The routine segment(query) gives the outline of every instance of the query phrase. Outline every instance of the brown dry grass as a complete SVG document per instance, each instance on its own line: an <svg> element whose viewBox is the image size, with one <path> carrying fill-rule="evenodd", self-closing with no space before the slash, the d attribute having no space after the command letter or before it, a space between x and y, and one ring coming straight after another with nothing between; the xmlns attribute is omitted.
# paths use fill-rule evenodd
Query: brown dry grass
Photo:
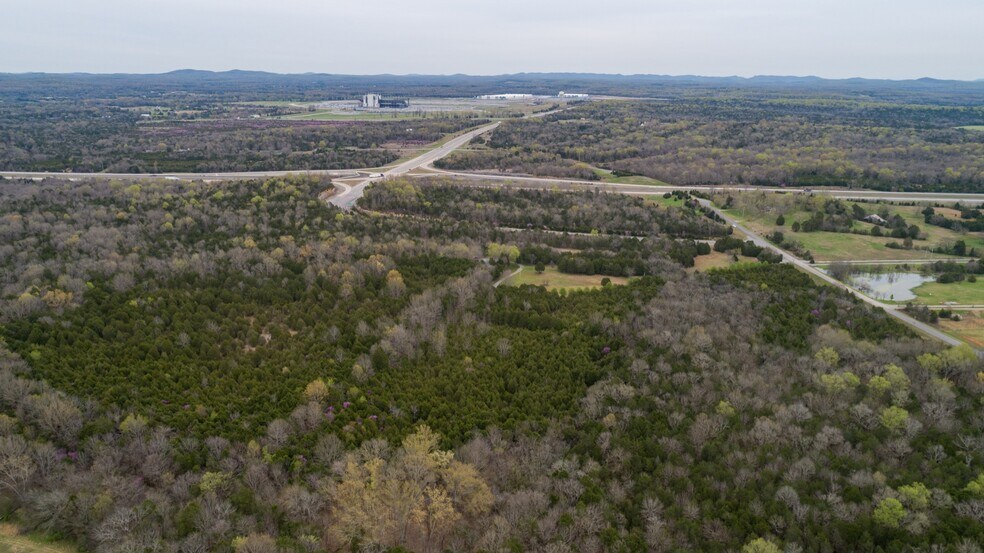
<svg viewBox="0 0 984 553"><path fill-rule="evenodd" d="M937 324L941 329L954 336L963 340L975 348L984 348L984 312L978 311L968 311L960 313L963 319L960 321L942 320Z"/></svg>

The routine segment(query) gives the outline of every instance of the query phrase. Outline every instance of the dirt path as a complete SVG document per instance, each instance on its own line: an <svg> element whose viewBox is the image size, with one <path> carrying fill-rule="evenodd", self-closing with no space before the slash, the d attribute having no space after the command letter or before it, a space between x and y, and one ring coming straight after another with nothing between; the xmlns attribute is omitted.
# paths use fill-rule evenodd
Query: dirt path
<svg viewBox="0 0 984 553"><path fill-rule="evenodd" d="M518 266L520 267L513 272L501 278L493 284L493 287L497 287L507 280L519 274L524 268L524 266L520 265Z"/></svg>

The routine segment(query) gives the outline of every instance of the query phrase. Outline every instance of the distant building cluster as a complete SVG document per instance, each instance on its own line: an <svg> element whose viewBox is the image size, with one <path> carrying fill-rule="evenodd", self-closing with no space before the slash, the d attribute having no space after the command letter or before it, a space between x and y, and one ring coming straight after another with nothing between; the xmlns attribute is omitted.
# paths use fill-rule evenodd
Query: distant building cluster
<svg viewBox="0 0 984 553"><path fill-rule="evenodd" d="M531 94L519 94L507 93L505 94L498 94L482 95L477 97L477 99L488 100L505 100L526 99L530 99L535 97Z"/></svg>
<svg viewBox="0 0 984 553"><path fill-rule="evenodd" d="M409 107L410 103L408 99L384 99L381 95L373 93L367 93L362 100L362 108L367 109L393 108L400 109Z"/></svg>
<svg viewBox="0 0 984 553"><path fill-rule="evenodd" d="M511 93L504 93L502 94L493 94L477 96L477 99L484 100L517 100L539 98L533 94ZM560 91L557 97L567 99L585 99L589 98L589 94L573 93L569 93L562 91ZM538 96L541 98L549 98L549 96Z"/></svg>

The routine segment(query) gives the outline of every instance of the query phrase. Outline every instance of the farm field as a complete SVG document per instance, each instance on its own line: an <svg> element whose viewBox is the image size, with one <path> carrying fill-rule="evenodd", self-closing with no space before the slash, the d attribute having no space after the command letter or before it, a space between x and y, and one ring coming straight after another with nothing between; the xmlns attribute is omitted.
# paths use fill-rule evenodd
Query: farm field
<svg viewBox="0 0 984 553"><path fill-rule="evenodd" d="M537 274L534 267L524 266L521 272L505 281L504 284L512 286L530 285L543 286L550 290L563 289L589 289L601 287L601 280L608 277L614 285L627 284L628 278L602 275L588 275L560 273L555 267L547 267L541 274Z"/></svg>

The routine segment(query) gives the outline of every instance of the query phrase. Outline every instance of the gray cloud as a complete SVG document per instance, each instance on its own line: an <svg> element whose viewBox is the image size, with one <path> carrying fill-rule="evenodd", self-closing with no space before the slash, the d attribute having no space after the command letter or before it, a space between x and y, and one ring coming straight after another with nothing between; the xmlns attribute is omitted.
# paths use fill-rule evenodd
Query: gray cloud
<svg viewBox="0 0 984 553"><path fill-rule="evenodd" d="M527 0L375 0L367 2L312 0L5 0L4 32L0 33L0 71L160 72L178 68L267 70L280 72L493 74L532 71L730 75L780 74L906 78L925 76L968 79L984 78L984 3L979 0L722 0L567 0L562 2Z"/></svg>

